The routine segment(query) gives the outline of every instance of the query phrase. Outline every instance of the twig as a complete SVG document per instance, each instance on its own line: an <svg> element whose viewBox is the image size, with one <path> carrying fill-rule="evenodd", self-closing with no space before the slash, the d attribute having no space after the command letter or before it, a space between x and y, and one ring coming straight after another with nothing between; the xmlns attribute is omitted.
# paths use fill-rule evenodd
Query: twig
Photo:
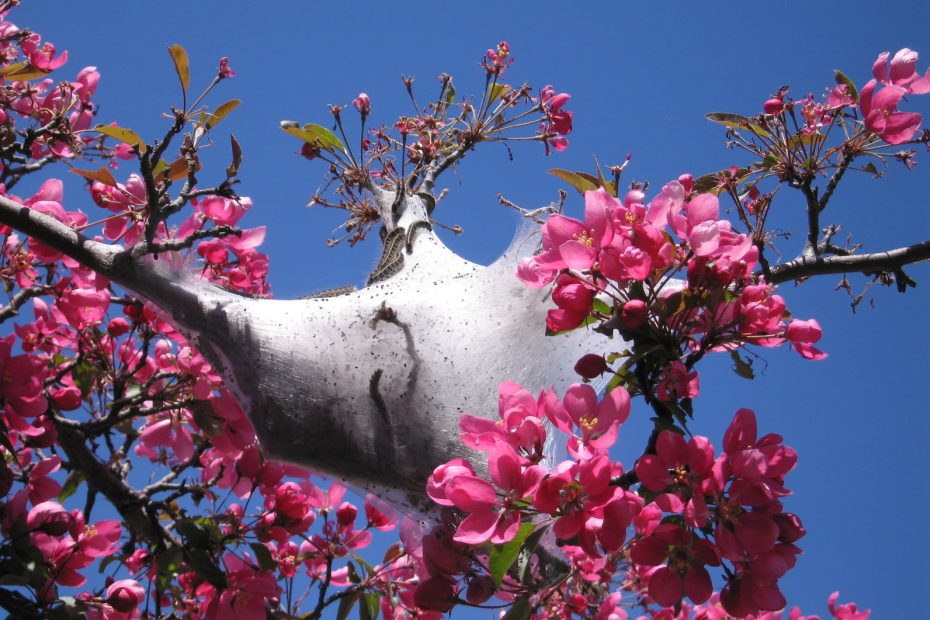
<svg viewBox="0 0 930 620"><path fill-rule="evenodd" d="M880 252L857 255L818 257L800 256L789 262L772 267L770 272L772 284L798 280L817 275L836 274L851 272L870 274L881 272L894 272L906 265L930 259L930 240L909 246Z"/></svg>

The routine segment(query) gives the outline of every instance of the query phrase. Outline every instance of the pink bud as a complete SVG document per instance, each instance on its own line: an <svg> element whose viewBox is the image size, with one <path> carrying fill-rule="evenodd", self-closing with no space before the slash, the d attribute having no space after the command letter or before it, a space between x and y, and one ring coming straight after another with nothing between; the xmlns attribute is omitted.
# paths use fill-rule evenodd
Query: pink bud
<svg viewBox="0 0 930 620"><path fill-rule="evenodd" d="M625 327L632 329L636 329L645 323L648 313L648 309L644 301L635 299L626 302L621 310L621 321Z"/></svg>
<svg viewBox="0 0 930 620"><path fill-rule="evenodd" d="M232 78L236 75L234 71L229 67L228 62L228 57L221 57L219 64L218 73L218 77L222 79Z"/></svg>
<svg viewBox="0 0 930 620"><path fill-rule="evenodd" d="M605 359L602 355L594 354L586 354L576 362L574 369L577 374L586 379L593 379L602 374L607 368L607 363Z"/></svg>
<svg viewBox="0 0 930 620"><path fill-rule="evenodd" d="M773 521L778 525L779 529L778 539L782 542L787 543L794 543L806 534L806 530L797 516L790 513L781 513L772 516Z"/></svg>
<svg viewBox="0 0 930 620"><path fill-rule="evenodd" d="M336 513L338 524L342 527L348 527L353 525L356 519L358 509L353 505L347 502L343 502L337 509Z"/></svg>
<svg viewBox="0 0 930 620"><path fill-rule="evenodd" d="M52 536L59 536L64 534L69 530L71 523L71 516L59 503L52 501L45 501L34 506L29 512L26 519L27 527L31 530L38 530L43 532Z"/></svg>
<svg viewBox="0 0 930 620"><path fill-rule="evenodd" d="M319 156L321 151L320 147L313 145L309 143L304 143L301 148L300 154L307 159L312 160Z"/></svg>
<svg viewBox="0 0 930 620"><path fill-rule="evenodd" d="M414 602L418 607L432 611L445 612L451 609L455 602L455 594L452 585L446 578L438 577L432 577L420 583L417 587L414 594Z"/></svg>
<svg viewBox="0 0 930 620"><path fill-rule="evenodd" d="M763 108L766 113L774 115L779 114L784 110L784 103L781 99L777 98L772 98L763 103Z"/></svg>
<svg viewBox="0 0 930 620"><path fill-rule="evenodd" d="M693 175L689 174L681 174L678 179L679 182L683 187L686 194L690 194L694 187L694 180Z"/></svg>
<svg viewBox="0 0 930 620"><path fill-rule="evenodd" d="M65 411L71 411L80 407L82 401L80 390L74 386L65 386L51 391L52 399L59 408Z"/></svg>
<svg viewBox="0 0 930 620"><path fill-rule="evenodd" d="M106 603L119 613L129 613L135 610L145 597L145 591L137 581L130 579L123 579L115 582L108 587L106 593Z"/></svg>
<svg viewBox="0 0 930 620"><path fill-rule="evenodd" d="M353 101L354 107L360 112L363 117L367 116L370 112L371 108L370 100L367 94L363 92L358 95Z"/></svg>
<svg viewBox="0 0 930 620"><path fill-rule="evenodd" d="M486 575L482 575L474 578L469 582L466 594L466 600L473 605L478 605L488 600L495 591L494 583L491 577Z"/></svg>
<svg viewBox="0 0 930 620"><path fill-rule="evenodd" d="M815 319L803 320L795 319L790 322L786 331L786 339L793 343L813 343L819 341L822 336L822 330Z"/></svg>

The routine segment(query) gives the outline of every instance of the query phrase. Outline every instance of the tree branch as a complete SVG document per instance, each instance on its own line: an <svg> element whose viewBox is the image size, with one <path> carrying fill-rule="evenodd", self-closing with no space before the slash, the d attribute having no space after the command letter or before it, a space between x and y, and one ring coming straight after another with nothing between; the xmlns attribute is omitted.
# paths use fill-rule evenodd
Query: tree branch
<svg viewBox="0 0 930 620"><path fill-rule="evenodd" d="M21 290L12 297L9 304L0 309L0 323L1 323L12 317L17 315L19 308L32 298L49 293L53 287L42 285L34 285Z"/></svg>
<svg viewBox="0 0 930 620"><path fill-rule="evenodd" d="M89 487L105 496L121 515L127 527L137 537L144 540L153 546L161 544L170 537L158 523L158 516L149 512L148 498L131 488L122 477L101 461L86 447L84 435L79 431L63 424L56 424L60 444L71 464L83 473Z"/></svg>
<svg viewBox="0 0 930 620"><path fill-rule="evenodd" d="M0 196L0 222L9 226L63 253L105 276L112 279L117 255L124 252L122 248L105 244L91 239L52 217L39 212L4 196Z"/></svg>
<svg viewBox="0 0 930 620"><path fill-rule="evenodd" d="M906 265L930 259L930 240L916 244L886 251L858 255L819 257L808 257L802 256L783 264L772 267L770 283L774 284L801 279L817 275L836 274L854 272L869 274L880 272L894 272Z"/></svg>

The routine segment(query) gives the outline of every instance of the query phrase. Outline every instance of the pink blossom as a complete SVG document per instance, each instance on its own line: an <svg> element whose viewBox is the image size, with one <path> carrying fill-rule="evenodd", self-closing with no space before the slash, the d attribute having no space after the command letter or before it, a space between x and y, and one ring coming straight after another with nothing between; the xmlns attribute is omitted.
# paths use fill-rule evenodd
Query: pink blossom
<svg viewBox="0 0 930 620"><path fill-rule="evenodd" d="M395 529L397 520L397 512L388 504L376 496L370 494L365 498L364 509L369 528L370 526L382 531L390 531Z"/></svg>
<svg viewBox="0 0 930 620"><path fill-rule="evenodd" d="M211 599L206 610L206 619L217 620L225 618L234 618L238 620L266 620L266 602L275 600L279 596L281 589L273 574L259 571L251 565L248 555L243 559L229 552L224 558L227 571L228 586L220 592L218 597Z"/></svg>
<svg viewBox="0 0 930 620"><path fill-rule="evenodd" d="M914 94L924 94L930 92L930 67L922 77L917 72L918 53L907 48L897 51L891 60L889 73L888 58L889 52L881 52L872 67L874 78L886 86L891 85L905 88L907 92Z"/></svg>
<svg viewBox="0 0 930 620"><path fill-rule="evenodd" d="M63 314L71 325L77 329L83 329L89 326L98 324L103 320L110 303L110 296L109 291L79 288L67 288L56 302L56 306Z"/></svg>
<svg viewBox="0 0 930 620"><path fill-rule="evenodd" d="M689 370L681 361L677 360L663 370L660 380L656 388L656 396L661 400L670 400L697 397L700 392L700 385L697 371Z"/></svg>
<svg viewBox="0 0 930 620"><path fill-rule="evenodd" d="M11 334L0 339L0 395L5 401L5 409L7 413L25 417L33 417L46 412L48 402L42 394L44 374L43 366L39 360L29 355L11 355L12 348L17 336Z"/></svg>
<svg viewBox="0 0 930 620"><path fill-rule="evenodd" d="M894 145L905 143L911 139L919 127L922 119L920 114L896 111L898 105L908 90L902 86L889 85L874 93L877 83L874 78L864 86L860 94L860 107L868 130L878 134L886 143Z"/></svg>
<svg viewBox="0 0 930 620"><path fill-rule="evenodd" d="M867 620L870 615L870 610L860 611L855 603L848 603L837 605L836 602L839 596L839 592L833 592L828 599L828 608L831 614L837 620Z"/></svg>
<svg viewBox="0 0 930 620"><path fill-rule="evenodd" d="M459 526L453 540L466 544L479 545L489 541L495 544L503 543L515 538L521 522L519 510L513 503L533 494L545 474L545 470L540 466L532 465L524 470L519 456L509 444L499 441L489 454L489 469L493 482L503 491L503 497L499 499L494 484L475 476L459 475L445 484L445 492L456 507L468 514Z"/></svg>
<svg viewBox="0 0 930 620"><path fill-rule="evenodd" d="M818 323L815 319L803 320L795 319L790 322L785 333L785 337L791 344L805 359L816 360L824 359L827 354L812 346L815 342L819 341L822 336L822 331Z"/></svg>
<svg viewBox="0 0 930 620"><path fill-rule="evenodd" d="M681 434L664 429L659 435L656 445L656 454L647 454L640 458L636 465L636 473L642 483L651 491L659 493L671 487L674 491L687 498L700 487L702 481L710 475L714 460L714 449L706 437L693 437L686 443Z"/></svg>
<svg viewBox="0 0 930 620"><path fill-rule="evenodd" d="M611 390L598 404L596 392L589 384L573 384L566 392L565 396L561 401L551 392L544 397L545 416L560 430L571 435L573 427L577 427L579 434L571 437L568 444L569 454L586 458L601 450L605 450L615 443L619 426L627 419L630 409L630 396L624 388L619 386Z"/></svg>
<svg viewBox="0 0 930 620"><path fill-rule="evenodd" d="M696 536L689 531L671 523L667 523L658 526L652 534L634 541L631 547L630 558L635 564L659 567L650 573L647 585L649 596L663 607L677 605L686 596L699 605L709 598L713 590L710 577L704 565L716 566L720 564L713 547L707 540Z"/></svg>
<svg viewBox="0 0 930 620"><path fill-rule="evenodd" d="M530 392L513 382L502 382L499 387L499 397L498 402L500 419L496 421L464 414L460 418L461 437L464 444L474 449L487 452L500 440L508 442L523 456L530 461L537 462L541 460L546 437L546 430L542 421L543 413L537 400Z"/></svg>

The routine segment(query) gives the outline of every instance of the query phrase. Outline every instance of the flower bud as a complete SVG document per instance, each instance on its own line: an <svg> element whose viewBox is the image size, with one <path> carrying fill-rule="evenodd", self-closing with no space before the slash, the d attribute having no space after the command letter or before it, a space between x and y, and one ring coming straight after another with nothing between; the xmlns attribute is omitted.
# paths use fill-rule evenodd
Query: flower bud
<svg viewBox="0 0 930 620"><path fill-rule="evenodd" d="M107 328L107 332L114 338L124 335L129 331L131 326L127 320L121 317L115 317L109 321Z"/></svg>
<svg viewBox="0 0 930 620"><path fill-rule="evenodd" d="M124 579L115 582L108 587L106 591L106 603L112 607L116 611L125 614L134 611L145 598L145 591L137 581L130 579Z"/></svg>
<svg viewBox="0 0 930 620"><path fill-rule="evenodd" d="M690 194L694 187L694 180L693 175L689 174L683 174L678 177L679 182L683 187L686 194Z"/></svg>
<svg viewBox="0 0 930 620"><path fill-rule="evenodd" d="M491 597L495 590L494 582L489 575L481 575L470 580L466 593L466 600L473 605L478 605L485 602Z"/></svg>
<svg viewBox="0 0 930 620"><path fill-rule="evenodd" d="M636 329L643 325L647 319L648 311L646 304L643 300L638 300L634 299L625 303L621 310L621 321L624 326L629 329Z"/></svg>
<svg viewBox="0 0 930 620"><path fill-rule="evenodd" d="M71 411L80 407L82 401L81 392L78 388L72 385L54 389L51 392L52 399L59 408L64 411Z"/></svg>
<svg viewBox="0 0 930 620"><path fill-rule="evenodd" d="M414 594L414 601L416 605L422 609L441 612L443 613L450 610L453 606L455 602L455 593L452 585L446 578L436 576L421 582L417 587Z"/></svg>
<svg viewBox="0 0 930 620"><path fill-rule="evenodd" d="M353 104L356 109L360 112L363 117L367 117L371 109L371 105L369 97L366 93L362 92L353 100Z"/></svg>
<svg viewBox="0 0 930 620"><path fill-rule="evenodd" d="M71 516L59 503L52 501L45 501L34 506L27 515L26 521L27 527L31 530L39 530L51 536L59 536L65 534L69 530L71 523Z"/></svg>
<svg viewBox="0 0 930 620"><path fill-rule="evenodd" d="M593 379L602 374L607 370L607 363L605 359L602 355L594 354L586 354L577 361L574 367L575 372L585 379Z"/></svg>
<svg viewBox="0 0 930 620"><path fill-rule="evenodd" d="M229 67L228 62L228 57L221 57L219 64L218 71L218 77L221 79L226 79L235 77L235 72Z"/></svg>
<svg viewBox="0 0 930 620"><path fill-rule="evenodd" d="M784 109L784 103L781 99L777 98L772 98L763 103L763 109L767 114L776 115L781 113Z"/></svg>

